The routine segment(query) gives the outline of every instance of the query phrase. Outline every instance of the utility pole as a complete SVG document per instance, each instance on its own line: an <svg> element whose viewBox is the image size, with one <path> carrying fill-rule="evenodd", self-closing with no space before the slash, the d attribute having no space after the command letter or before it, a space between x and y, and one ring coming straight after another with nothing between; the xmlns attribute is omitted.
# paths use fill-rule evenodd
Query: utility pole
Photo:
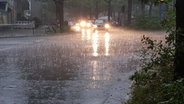
<svg viewBox="0 0 184 104"><path fill-rule="evenodd" d="M177 29L176 34L176 45L175 49L176 47L175 51L176 49L175 56L175 79L182 78L184 77L184 12L183 14L184 8L184 0L176 0L176 31Z"/></svg>

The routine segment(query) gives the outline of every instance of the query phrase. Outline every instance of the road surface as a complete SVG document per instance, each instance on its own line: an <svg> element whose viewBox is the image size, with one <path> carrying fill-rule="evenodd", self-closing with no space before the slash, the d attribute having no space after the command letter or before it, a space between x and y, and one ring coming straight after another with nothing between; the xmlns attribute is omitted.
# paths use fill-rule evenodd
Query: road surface
<svg viewBox="0 0 184 104"><path fill-rule="evenodd" d="M129 81L129 77L138 67L138 57L136 52L141 46L141 42L140 42L142 35L150 36L158 40L163 39L166 33L155 31L139 31L124 29L119 29L115 28L108 32L102 31L94 32L86 31L75 33L76 32L60 34L52 36L36 37L4 38L0 38L0 104L120 104L128 99L130 92L131 81Z"/></svg>

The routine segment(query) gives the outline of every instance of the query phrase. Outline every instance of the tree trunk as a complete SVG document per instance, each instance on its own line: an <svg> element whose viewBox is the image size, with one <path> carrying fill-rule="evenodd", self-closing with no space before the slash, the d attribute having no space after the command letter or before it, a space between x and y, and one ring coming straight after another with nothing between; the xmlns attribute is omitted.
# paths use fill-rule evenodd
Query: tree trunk
<svg viewBox="0 0 184 104"><path fill-rule="evenodd" d="M141 2L141 15L145 15L145 3Z"/></svg>
<svg viewBox="0 0 184 104"><path fill-rule="evenodd" d="M160 20L164 19L163 18L163 3L160 3L159 10Z"/></svg>
<svg viewBox="0 0 184 104"><path fill-rule="evenodd" d="M60 25L61 25L60 29L64 27L64 0L61 0L60 5L60 16L61 14L60 21Z"/></svg>
<svg viewBox="0 0 184 104"><path fill-rule="evenodd" d="M92 7L90 5L90 19L92 19Z"/></svg>
<svg viewBox="0 0 184 104"><path fill-rule="evenodd" d="M176 31L177 29L176 36L176 46L175 61L175 79L182 78L184 77L184 15L183 10L184 12L184 8L183 3L184 5L184 0L176 0Z"/></svg>
<svg viewBox="0 0 184 104"><path fill-rule="evenodd" d="M151 2L149 6L149 16L153 15L152 14L152 11L153 3Z"/></svg>
<svg viewBox="0 0 184 104"><path fill-rule="evenodd" d="M112 13L112 19L113 17L116 21L116 11L114 10L113 9L111 15Z"/></svg>
<svg viewBox="0 0 184 104"><path fill-rule="evenodd" d="M64 26L64 0L52 0L55 2L56 8L56 18L57 24L59 21L59 27L61 31Z"/></svg>
<svg viewBox="0 0 184 104"><path fill-rule="evenodd" d="M95 18L98 19L99 10L98 6L98 2L100 1L96 0L95 5L96 9L95 7Z"/></svg>
<svg viewBox="0 0 184 104"><path fill-rule="evenodd" d="M3 15L0 11L0 24L3 24Z"/></svg>
<svg viewBox="0 0 184 104"><path fill-rule="evenodd" d="M121 25L121 18L122 20L121 15L121 11L119 11L118 14L118 19L117 17L118 25Z"/></svg>
<svg viewBox="0 0 184 104"><path fill-rule="evenodd" d="M111 12L111 1L113 0L109 0L108 3L108 22L110 22Z"/></svg>
<svg viewBox="0 0 184 104"><path fill-rule="evenodd" d="M131 23L132 10L132 0L128 0L128 18L127 25L130 25Z"/></svg>

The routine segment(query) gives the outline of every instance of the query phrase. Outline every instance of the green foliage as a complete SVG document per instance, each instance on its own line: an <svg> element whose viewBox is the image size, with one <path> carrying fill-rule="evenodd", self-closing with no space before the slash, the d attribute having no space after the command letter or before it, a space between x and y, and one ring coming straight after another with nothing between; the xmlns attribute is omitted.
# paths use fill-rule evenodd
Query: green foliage
<svg viewBox="0 0 184 104"><path fill-rule="evenodd" d="M128 104L156 104L163 101L164 98L165 100L165 94L167 94L167 93L162 85L162 84L166 83L170 83L173 79L173 64L174 54L173 56L174 51L172 47L172 46L165 45L162 41L159 42L155 40L152 40L148 37L143 36L142 42L144 45L144 46L141 51L141 65L142 69L136 72L131 78L135 83L134 84L132 93L132 97L128 102Z"/></svg>
<svg viewBox="0 0 184 104"><path fill-rule="evenodd" d="M161 29L162 27L160 23L160 19L157 17L143 16L139 16L137 17L133 20L133 22L132 27L138 29Z"/></svg>
<svg viewBox="0 0 184 104"><path fill-rule="evenodd" d="M174 72L174 61L175 47L174 49L175 43L174 39L175 37L175 11L171 10L173 11L169 11L167 18L163 21L164 26L169 34L164 42L163 41L159 41L153 40L151 38L143 36L142 40L141 40L143 44L142 50L140 51L141 59L141 69L137 70L134 75L132 75L130 79L134 81L134 83L132 87L132 94L131 98L127 101L127 104L184 104L184 79L180 79L176 81L173 80Z"/></svg>
<svg viewBox="0 0 184 104"><path fill-rule="evenodd" d="M175 17L176 19L175 11L176 13L175 9L171 9L167 11L169 12L166 13L166 17L165 18L162 22L163 25L162 25L166 30L167 34L168 32L169 34L166 38L166 42L169 44L176 44L174 43L175 41L175 36L176 30L175 32L176 28L176 24Z"/></svg>
<svg viewBox="0 0 184 104"><path fill-rule="evenodd" d="M165 83L161 86L163 86L163 90L168 94L165 94L165 97L169 98L164 101L163 99L163 101L158 103L159 104L184 104L184 92L183 94L184 90L184 79L179 79L179 80L169 83Z"/></svg>
<svg viewBox="0 0 184 104"><path fill-rule="evenodd" d="M171 0L138 0L146 4L150 2L156 3L154 4L156 5L160 3L167 3L173 1Z"/></svg>

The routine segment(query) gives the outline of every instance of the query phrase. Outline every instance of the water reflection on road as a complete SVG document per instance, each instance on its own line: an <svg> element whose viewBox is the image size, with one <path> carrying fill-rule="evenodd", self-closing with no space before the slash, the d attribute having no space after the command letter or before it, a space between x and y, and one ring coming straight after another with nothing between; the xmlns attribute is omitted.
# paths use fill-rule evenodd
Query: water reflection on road
<svg viewBox="0 0 184 104"><path fill-rule="evenodd" d="M92 30L88 29L87 30L83 29L82 28L81 35L82 33L81 37L84 42L86 40L91 41L93 50L93 56L97 57L99 54L102 55L109 56L109 52L110 40L110 33L108 32L102 31L98 32L100 31L95 31L93 32ZM105 49L103 53L99 53L99 50L102 50ZM100 45L102 49L99 49L99 47ZM102 40L99 39L104 39L104 41Z"/></svg>
<svg viewBox="0 0 184 104"><path fill-rule="evenodd" d="M106 32L105 35L105 55L108 56L109 54L109 44L110 36L108 32Z"/></svg>
<svg viewBox="0 0 184 104"><path fill-rule="evenodd" d="M93 37L92 43L93 49L93 56L98 56L98 45L99 47L98 37L99 37L97 32L95 32L92 37Z"/></svg>
<svg viewBox="0 0 184 104"><path fill-rule="evenodd" d="M138 47L140 38L144 32L140 33L129 31L118 30L110 32L100 31L94 32L90 30L82 30L82 33L74 33L63 35L44 37L36 37L24 38L0 39L0 47L3 47L0 51L0 104L121 104L121 101L125 101L129 88L130 82L128 81L129 75L133 73L130 69L135 69L136 65L134 54L135 49Z"/></svg>

